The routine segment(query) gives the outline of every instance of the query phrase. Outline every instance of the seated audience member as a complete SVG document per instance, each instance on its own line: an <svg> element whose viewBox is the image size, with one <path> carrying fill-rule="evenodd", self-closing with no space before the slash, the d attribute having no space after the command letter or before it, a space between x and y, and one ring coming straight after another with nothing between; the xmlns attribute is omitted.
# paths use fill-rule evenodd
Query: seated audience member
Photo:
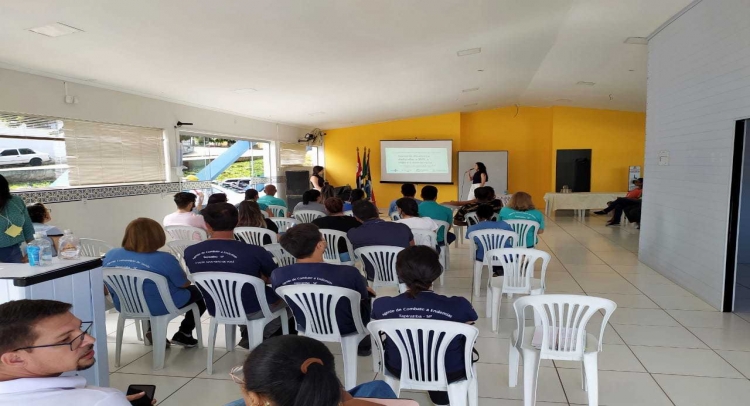
<svg viewBox="0 0 750 406"><path fill-rule="evenodd" d="M515 192L506 206L501 209L499 219L502 220L529 220L539 222L539 227L538 234L543 234L545 226L543 214L538 210L534 206L531 195L525 192ZM537 242L534 237L532 229L527 236L526 247L533 248Z"/></svg>
<svg viewBox="0 0 750 406"><path fill-rule="evenodd" d="M317 218L311 223L316 225L320 229L327 229L341 231L345 233L354 228L357 228L361 223L354 218L343 214L343 201L337 197L331 197L325 200L325 207L329 214L328 216ZM354 254L349 252L345 239L339 239L338 244L339 257L342 262L349 262Z"/></svg>
<svg viewBox="0 0 750 406"><path fill-rule="evenodd" d="M451 209L437 203L438 189L434 186L429 185L423 187L421 191L421 195L423 202L419 204L419 213L420 217L427 217L435 220L448 222L449 228L453 221L453 213ZM443 238L443 234L442 230L438 230L438 245L445 245ZM456 239L455 233L448 232L448 239L447 243L450 244Z"/></svg>
<svg viewBox="0 0 750 406"><path fill-rule="evenodd" d="M196 206L197 195L189 192L180 192L174 195L174 201L178 209L176 212L169 214L164 218L163 223L164 227L171 226L187 226L205 229L205 223L202 216L193 212L193 210Z"/></svg>
<svg viewBox="0 0 750 406"><path fill-rule="evenodd" d="M327 198L334 197L335 197L335 188L329 184L327 182L322 188L320 191L321 195L321 202L324 202Z"/></svg>
<svg viewBox="0 0 750 406"><path fill-rule="evenodd" d="M253 201L242 201L238 208L238 222L235 227L252 227L265 228L277 234L279 233L278 226L271 220L263 216L257 203ZM264 236L263 244L265 245L273 242L269 236Z"/></svg>
<svg viewBox="0 0 750 406"><path fill-rule="evenodd" d="M51 243L52 253L53 256L57 256L57 250L59 246L59 239L63 236L63 232L56 227L48 224L47 223L52 220L50 210L41 203L35 203L27 206L28 213L33 225L35 233L41 233Z"/></svg>
<svg viewBox="0 0 750 406"><path fill-rule="evenodd" d="M603 210L594 212L594 214L601 215L605 215L613 211L615 211L610 221L606 225L611 226L620 225L621 218L624 210L628 210L635 206L640 205L640 201L642 194L643 178L640 178L632 182L636 185L636 188L632 190L623 198L618 198L612 202L608 202L608 207Z"/></svg>
<svg viewBox="0 0 750 406"><path fill-rule="evenodd" d="M242 367L232 371L231 375L234 382L240 384L243 398L224 406L257 406L261 405L286 406L375 406L381 403L373 403L361 398L395 399L396 395L385 381L374 381L362 384L347 392L342 387L336 373L334 356L324 343L308 337L300 336L283 336L271 339L259 345L249 354Z"/></svg>
<svg viewBox="0 0 750 406"><path fill-rule="evenodd" d="M116 267L136 269L151 272L165 277L173 302L179 309L193 303L197 304L201 315L205 312L206 308L203 298L199 289L191 284L177 259L170 253L159 251L166 244L166 236L164 230L156 221L146 218L139 218L130 222L126 228L122 243L122 248L115 248L107 252L103 261L103 267ZM172 343L191 348L196 346L197 340L192 337L192 332L195 327L195 320L191 311L186 313L178 331L172 336ZM152 315L167 315L167 310L156 286L152 281L146 281L143 288L145 298ZM120 309L119 299L112 288L108 287L116 308ZM150 331L146 335L147 340L152 341Z"/></svg>
<svg viewBox="0 0 750 406"><path fill-rule="evenodd" d="M267 184L264 188L265 195L259 198L258 201L259 204L264 204L268 206L274 205L278 206L287 207L287 203L282 199L275 197L277 190L276 186L271 184Z"/></svg>
<svg viewBox="0 0 750 406"><path fill-rule="evenodd" d="M410 228L406 225L380 219L378 210L373 203L366 201L359 201L353 204L353 213L355 218L362 223L359 227L349 230L347 235L355 250L362 247L378 245L402 247L405 248L414 245L414 238ZM374 270L371 263L364 261L368 280L374 280Z"/></svg>
<svg viewBox="0 0 750 406"><path fill-rule="evenodd" d="M324 205L320 203L321 199L321 193L315 189L311 189L304 192L302 198L302 202L300 202L294 207L293 212L301 210L309 210L318 211L323 213L327 213Z"/></svg>
<svg viewBox="0 0 750 406"><path fill-rule="evenodd" d="M202 211L211 237L207 240L190 246L185 249L185 262L191 275L202 272L227 272L253 276L268 282L273 270L277 268L271 253L259 246L247 244L234 238L234 232L235 226L238 222L238 213L236 208L228 203L218 203L208 206ZM243 286L242 297L244 309L249 319L254 319L263 317L253 286ZM275 293L272 289L266 287L265 292L268 305L274 311L285 306L284 302ZM279 330L281 321L277 319L265 326L264 339ZM248 336L246 327L241 325L241 339L238 345L243 348L248 349ZM205 294L209 314L214 314L215 305L209 295ZM242 205L247 205L252 203L243 201Z"/></svg>
<svg viewBox="0 0 750 406"><path fill-rule="evenodd" d="M344 212L352 210L352 207L353 203L358 202L356 201L364 200L366 196L364 190L360 189L353 189L350 194L350 198L349 201L345 202L344 205L343 210Z"/></svg>
<svg viewBox="0 0 750 406"><path fill-rule="evenodd" d="M466 214L476 211L479 206L485 204L491 206L496 214L502 209L503 205L501 200L495 198L494 188L486 186L484 187L475 188L475 201L465 204L458 209L454 217L454 225L464 226L468 225L465 219Z"/></svg>
<svg viewBox="0 0 750 406"><path fill-rule="evenodd" d="M326 247L326 242L316 225L309 223L304 223L290 228L280 239L280 245L297 259L297 263L276 269L271 276L271 282L274 290L282 286L301 284L325 284L349 289L359 292L361 298L360 307L363 324L366 326L370 319L371 304L370 299L370 294L374 295L374 291L367 286L367 282L358 269L352 266L325 263L323 257ZM341 335L351 334L357 332L351 312L351 305L348 300L340 300L337 305L336 312ZM306 323L303 313L294 303L290 303L297 323L298 331L304 331ZM368 357L371 353L371 341L368 336L359 343L358 355Z"/></svg>
<svg viewBox="0 0 750 406"><path fill-rule="evenodd" d="M18 300L0 304L0 405L53 406L82 405L131 406L130 402L142 398L145 393L127 396L114 388L89 386L84 376L60 376L67 372L87 370L95 364L94 339L89 333L93 324L89 322L83 322L72 314L70 304L51 300Z"/></svg>
<svg viewBox="0 0 750 406"><path fill-rule="evenodd" d="M415 198L416 192L416 188L414 184L410 183L404 183L401 187L401 191L403 198L410 198L416 201L418 204L422 202L421 200ZM397 211L397 207L396 202L400 199L395 199L390 203L387 215L388 214L390 217L390 214Z"/></svg>
<svg viewBox="0 0 750 406"><path fill-rule="evenodd" d="M397 200L397 208L398 212L401 217L402 218L395 223L405 224L412 230L418 229L423 230L427 230L435 232L438 230L437 224L431 219L427 217L419 217L418 204L414 199L408 198L402 198ZM415 244L424 245L424 241L415 241Z"/></svg>
<svg viewBox="0 0 750 406"><path fill-rule="evenodd" d="M449 321L472 324L478 319L478 315L466 298L457 296L449 297L432 292L432 287L443 271L438 255L435 251L423 246L408 247L398 255L396 267L399 278L407 285L408 291L394 297L382 297L373 302L372 320L393 319L424 319ZM454 338L450 344L445 355L446 374L449 382L455 382L466 378L464 355L466 341L464 337ZM396 376L401 375L401 359L397 346L387 337L384 344L385 349L385 367ZM437 391L430 391L429 395L435 405L449 405L447 392Z"/></svg>
<svg viewBox="0 0 750 406"><path fill-rule="evenodd" d="M483 204L478 207L476 211L479 222L476 224L468 226L466 233L466 237L468 240L470 232L490 229L497 229L509 231L513 231L512 227L502 220L494 221L491 220L495 213L493 207L487 204ZM476 256L476 261L483 261L484 257L484 250L478 238L474 236L474 241L477 247ZM513 244L508 240L506 240L505 248L512 248ZM494 271L499 271L500 267ZM500 272L496 276L502 275Z"/></svg>
<svg viewBox="0 0 750 406"><path fill-rule="evenodd" d="M207 207L212 204L221 203L227 203L228 201L227 195L224 193L215 193L210 196L209 197L206 206Z"/></svg>
<svg viewBox="0 0 750 406"><path fill-rule="evenodd" d="M259 192L253 188L245 190L245 196L244 201L249 201L256 202L261 210L266 211L270 217L273 214L268 209L268 205L264 203L258 203L259 197ZM235 205L239 210L239 203Z"/></svg>

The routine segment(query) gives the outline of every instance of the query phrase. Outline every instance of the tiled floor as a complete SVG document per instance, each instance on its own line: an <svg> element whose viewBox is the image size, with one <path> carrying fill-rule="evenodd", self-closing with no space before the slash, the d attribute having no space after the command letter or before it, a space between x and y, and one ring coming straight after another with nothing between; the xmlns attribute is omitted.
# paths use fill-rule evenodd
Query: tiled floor
<svg viewBox="0 0 750 406"><path fill-rule="evenodd" d="M604 349L600 357L600 405L681 406L720 404L725 406L749 404L750 395L750 314L721 314L637 260L638 231L632 228L605 228L603 218L594 217L581 224L569 216L549 220L539 248L554 254L547 275L548 293L576 293L609 298L617 303L618 307L605 331ZM131 326L126 328L121 367L114 367L114 332L116 313L108 317L110 351L111 385L124 390L130 384L156 384L161 406L218 406L240 397L238 387L227 378L230 368L241 363L247 353L241 349L226 352L223 331L218 334L213 376L206 373L206 349L184 349L173 347L167 351L166 369L152 372L151 350L135 340L135 329ZM517 388L508 388L508 348L510 335L516 323L508 299L501 307L500 331L492 334L488 319L482 317L477 324L481 334L476 347L482 355L478 365L480 406L522 406L523 391L521 378ZM586 393L581 390L581 374L577 363L546 361L539 372L538 406L556 406L587 403ZM471 266L468 243L451 249L451 267L444 286L436 287L435 291L471 298ZM369 359L360 358L358 379L361 383L375 378ZM432 405L424 393L402 391L402 396L418 400L421 405ZM480 316L484 316L485 291L473 301ZM337 370L342 372L341 357L337 356ZM204 321L204 340L207 340L207 317ZM337 346L331 346L332 352L341 354ZM172 323L170 335L176 330L177 324Z"/></svg>

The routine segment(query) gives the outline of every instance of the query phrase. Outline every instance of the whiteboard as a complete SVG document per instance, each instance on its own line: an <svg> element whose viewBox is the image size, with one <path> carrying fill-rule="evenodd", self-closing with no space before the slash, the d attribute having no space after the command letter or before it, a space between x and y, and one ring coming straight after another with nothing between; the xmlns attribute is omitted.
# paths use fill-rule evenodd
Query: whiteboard
<svg viewBox="0 0 750 406"><path fill-rule="evenodd" d="M485 185L493 187L497 196L502 195L505 190L508 190L508 151L458 151L458 157L457 178L459 182L458 193L458 200L465 200L471 187L471 183L466 177L465 171L473 167L476 162L481 162L485 164L488 174L488 180Z"/></svg>

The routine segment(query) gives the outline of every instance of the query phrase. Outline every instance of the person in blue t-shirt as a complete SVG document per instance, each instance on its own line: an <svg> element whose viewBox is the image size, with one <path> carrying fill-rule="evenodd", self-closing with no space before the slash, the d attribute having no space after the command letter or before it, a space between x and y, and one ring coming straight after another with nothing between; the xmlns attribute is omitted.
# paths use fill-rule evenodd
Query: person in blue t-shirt
<svg viewBox="0 0 750 406"><path fill-rule="evenodd" d="M350 289L359 292L361 300L360 307L363 324L366 326L370 319L370 297L375 295L374 291L368 287L366 281L357 268L350 266L325 263L323 257L326 247L326 242L316 225L309 223L305 223L290 228L280 239L280 245L298 260L295 264L276 269L271 276L271 283L274 289L291 284L318 284L334 286ZM342 299L337 303L336 312L340 332L343 336L357 331L351 312L351 305L348 300ZM299 330L305 330L306 321L302 312L294 303L290 302ZM369 356L371 352L371 339L367 337L360 342L358 352L359 356Z"/></svg>
<svg viewBox="0 0 750 406"><path fill-rule="evenodd" d="M238 211L234 206L228 203L217 203L207 206L201 213L204 218L210 238L205 241L187 247L184 254L185 262L191 274L203 272L225 272L242 274L256 277L268 282L272 272L277 266L273 259L272 254L260 246L252 245L236 240L233 233L238 220ZM250 285L245 285L242 291L242 300L244 309L249 319L263 318L263 315L254 288ZM266 287L265 292L266 300L272 312L285 307L283 300L270 288ZM277 318L265 326L264 333L264 338L268 338L279 330L283 321ZM249 349L247 326L240 326L241 338L238 346ZM209 314L215 315L215 304L210 296L204 291Z"/></svg>
<svg viewBox="0 0 750 406"><path fill-rule="evenodd" d="M495 213L494 208L486 203L478 207L476 211L479 223L468 226L466 233L467 240L473 231L493 229L497 229L509 231L513 231L512 226L501 220L493 221L491 220ZM483 261L484 257L484 250L482 245L481 245L478 237L474 237L474 242L477 247L475 260L479 261ZM494 276L503 276L502 266L497 266L493 268ZM505 243L505 248L513 248L513 243L508 239Z"/></svg>
<svg viewBox="0 0 750 406"><path fill-rule="evenodd" d="M344 203L343 210L344 212L352 210L352 207L355 202L365 199L366 193L361 189L353 189L350 194L350 197L348 201Z"/></svg>
<svg viewBox="0 0 750 406"><path fill-rule="evenodd" d="M373 320L408 318L440 320L471 324L478 319L478 315L466 298L457 296L449 297L435 293L431 290L433 283L443 273L437 252L425 246L414 246L405 249L398 254L396 266L399 277L408 287L408 291L394 297L383 297L374 301L372 315ZM464 337L458 337L451 342L445 354L446 373L449 382L455 382L466 378L464 357L466 341ZM401 359L397 346L387 338L384 343L385 355L385 366L393 375L400 376L401 370ZM435 405L445 405L449 404L447 392L430 391L429 395Z"/></svg>
<svg viewBox="0 0 750 406"><path fill-rule="evenodd" d="M411 230L407 225L380 219L377 207L372 203L368 201L358 201L353 206L353 213L356 219L362 223L362 225L347 232L347 236L355 250L362 247L379 245L388 246L393 246L405 248L415 244L413 234ZM367 259L363 260L368 280L374 280L374 269Z"/></svg>
<svg viewBox="0 0 750 406"><path fill-rule="evenodd" d="M170 253L157 251L166 244L166 234L159 223L149 218L139 218L129 223L126 229L121 248L115 248L107 252L103 261L103 267L116 267L136 269L155 273L166 278L171 297L176 307L181 308L193 303L197 304L201 315L205 312L206 306L200 291L196 286L191 285L177 259ZM198 341L192 337L192 332L195 327L195 321L192 311L186 313L178 331L172 336L172 343L188 347L195 347ZM156 285L151 281L146 280L143 286L144 295L149 308L149 312L153 315L164 315L168 313ZM113 289L109 287L115 307L119 310L120 306L119 299ZM145 336L151 342L150 330Z"/></svg>
<svg viewBox="0 0 750 406"><path fill-rule="evenodd" d="M401 187L401 193L404 198L410 198L415 200L419 205L422 201L415 198L416 192L416 188L414 184L410 183L404 183ZM390 203L387 215L388 214L390 217L390 214L397 211L397 206L396 201L400 199L395 199Z"/></svg>

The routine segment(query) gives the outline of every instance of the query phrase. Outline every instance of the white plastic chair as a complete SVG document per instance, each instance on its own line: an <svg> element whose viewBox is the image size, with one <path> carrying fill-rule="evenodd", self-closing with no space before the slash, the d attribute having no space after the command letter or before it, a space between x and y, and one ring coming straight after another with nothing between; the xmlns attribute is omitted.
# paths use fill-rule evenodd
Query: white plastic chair
<svg viewBox="0 0 750 406"><path fill-rule="evenodd" d="M261 213L265 219L268 219L269 217L268 213L264 210L261 210Z"/></svg>
<svg viewBox="0 0 750 406"><path fill-rule="evenodd" d="M297 220L298 223L312 223L316 219L325 216L325 213L315 210L297 210L293 213L293 217Z"/></svg>
<svg viewBox="0 0 750 406"><path fill-rule="evenodd" d="M401 389L447 391L451 406L478 406L478 386L476 370L472 364L472 350L477 339L479 332L477 328L463 323L437 320L409 319L389 319L369 322L368 329L372 337L380 337L380 333L385 333L398 349L401 357L401 376L397 377L390 373L382 362L380 372L398 397ZM448 383L445 367L445 355L449 345L457 336L464 336L466 340L464 354L466 375L467 379L451 383ZM384 347L380 340L375 340L381 359L384 359Z"/></svg>
<svg viewBox="0 0 750 406"><path fill-rule="evenodd" d="M254 227L238 227L234 229L234 237L248 244L260 246L264 245L265 236L269 236L271 243L275 243L278 241L276 233L266 228Z"/></svg>
<svg viewBox="0 0 750 406"><path fill-rule="evenodd" d="M262 246L273 255L276 262L279 267L290 265L296 263L296 258L287 251L278 243L275 243Z"/></svg>
<svg viewBox="0 0 750 406"><path fill-rule="evenodd" d="M137 322L145 320L150 321L152 330L153 356L153 369L158 370L164 368L165 352L165 342L167 338L167 328L170 321L180 315L192 310L195 321L198 347L203 348L200 314L198 306L194 303L178 309L172 299L166 277L152 272L126 268L104 267L103 272L104 281L110 291L116 293L120 306L116 337L116 349L115 366L119 368L120 362L124 324L126 319L133 319ZM147 279L155 284L168 313L164 315L152 315L144 295L143 284Z"/></svg>
<svg viewBox="0 0 750 406"><path fill-rule="evenodd" d="M272 213L273 217L287 217L288 209L289 208L279 205L268 205L268 209L270 209Z"/></svg>
<svg viewBox="0 0 750 406"><path fill-rule="evenodd" d="M398 212L399 211L396 211L389 213L389 217L390 217L392 221L397 221L401 219L401 217Z"/></svg>
<svg viewBox="0 0 750 406"><path fill-rule="evenodd" d="M469 226L479 223L479 220L477 215L476 212L470 212L465 215L464 218L466 222Z"/></svg>
<svg viewBox="0 0 750 406"><path fill-rule="evenodd" d="M320 229L320 231L327 243L326 249L324 253L324 261L328 263L337 264L349 265L353 266L355 262L354 255L354 251L352 245L347 236L347 233L340 231L328 229ZM344 262L340 261L339 242L343 238L347 247L347 251L350 255L350 261Z"/></svg>
<svg viewBox="0 0 750 406"><path fill-rule="evenodd" d="M412 233L414 237L415 244L420 245L427 246L436 250L437 244L437 236L436 232L430 230L422 229L411 229ZM439 258L443 271L440 275L440 284L444 285L445 272L446 268L445 258L441 253Z"/></svg>
<svg viewBox="0 0 750 406"><path fill-rule="evenodd" d="M341 343L344 362L344 388L349 390L356 386L357 378L357 351L360 341L369 335L361 320L360 305L361 296L359 292L346 288L322 285L299 284L278 287L275 292L288 303L292 302L299 307L305 317L305 325L304 330L300 330L299 334L324 342L337 342ZM356 327L355 333L344 336L340 334L336 312L337 303L343 298L347 298L350 302L352 318Z"/></svg>
<svg viewBox="0 0 750 406"><path fill-rule="evenodd" d="M278 228L279 233L285 233L290 228L298 224L298 222L296 219L287 217L273 217L269 219L274 222Z"/></svg>
<svg viewBox="0 0 750 406"><path fill-rule="evenodd" d="M376 245L372 246L362 247L355 250L355 256L362 259L372 265L374 272L374 279L372 283L372 288L375 289L382 287L397 287L400 293L404 293L407 289L405 284L399 282L396 267L396 261L398 253L402 251L403 247L385 246Z"/></svg>
<svg viewBox="0 0 750 406"><path fill-rule="evenodd" d="M186 264L184 260L184 252L187 247L194 245L200 242L195 240L174 240L166 243L167 246L180 263L182 265L183 269L187 270Z"/></svg>
<svg viewBox="0 0 750 406"><path fill-rule="evenodd" d="M229 352L234 351L236 326L245 324L248 334L249 350L253 349L263 341L264 327L277 318L281 318L282 334L288 334L288 316L286 307L273 312L269 308L265 290L266 286L262 279L248 275L224 272L200 272L192 275L194 283L203 289L211 298L214 304L215 314L210 316L207 369L208 374L212 375L213 359L218 324L225 324L226 347ZM243 286L252 285L256 298L260 305L263 318L249 320L247 312L244 308L242 297Z"/></svg>
<svg viewBox="0 0 750 406"><path fill-rule="evenodd" d="M206 230L200 228L187 226L166 226L165 229L166 233L170 236L172 240L192 240L203 241L207 239L207 234Z"/></svg>
<svg viewBox="0 0 750 406"><path fill-rule="evenodd" d="M524 406L533 406L536 402L536 393L539 364L542 359L573 361L583 361L583 387L588 393L588 405L598 406L598 352L602 351L602 338L609 319L616 308L616 303L608 299L579 295L540 295L520 297L514 303L518 326L511 339L509 359L509 387L517 386L519 355L524 359ZM605 311L598 337L586 332L586 326L590 319L601 310ZM536 326L525 326L524 312L528 306L533 308L535 317L540 324Z"/></svg>
<svg viewBox="0 0 750 406"><path fill-rule="evenodd" d="M442 262L444 266L444 271L449 270L450 266L450 251L448 243L448 236L450 225L448 222L437 220L433 220L439 227L437 231L439 235L442 234L444 245L440 247L441 249L440 254ZM441 282L442 285L442 279Z"/></svg>
<svg viewBox="0 0 750 406"><path fill-rule="evenodd" d="M485 254L493 249L504 248L508 239L512 245L519 237L515 232L498 229L487 229L485 230L476 230L471 232L467 236L471 243L471 257L474 261L473 284L474 294L475 298L480 296L480 287L483 269L485 265L488 265L488 258L486 254L483 261L476 260L477 245L474 239L476 237L481 245Z"/></svg>
<svg viewBox="0 0 750 406"><path fill-rule="evenodd" d="M531 220L504 220L507 224L511 226L515 232L519 235L519 239L515 243L516 248L531 248L535 247L538 240L538 232L540 225L538 222ZM528 236L532 232L534 244L532 247L527 247Z"/></svg>
<svg viewBox="0 0 750 406"><path fill-rule="evenodd" d="M550 254L541 250L522 248L503 248L489 251L485 255L489 262L490 270L495 266L503 266L504 276L490 277L486 305L486 317L492 317L492 331L497 331L500 307L502 303L502 295L507 294L510 298L515 294L539 295L545 293L546 285L546 271L551 258ZM534 278L536 263L541 260L541 269L540 278Z"/></svg>
<svg viewBox="0 0 750 406"><path fill-rule="evenodd" d="M95 239L84 238L80 238L80 256L93 257L100 258L113 248L113 247L104 241Z"/></svg>

